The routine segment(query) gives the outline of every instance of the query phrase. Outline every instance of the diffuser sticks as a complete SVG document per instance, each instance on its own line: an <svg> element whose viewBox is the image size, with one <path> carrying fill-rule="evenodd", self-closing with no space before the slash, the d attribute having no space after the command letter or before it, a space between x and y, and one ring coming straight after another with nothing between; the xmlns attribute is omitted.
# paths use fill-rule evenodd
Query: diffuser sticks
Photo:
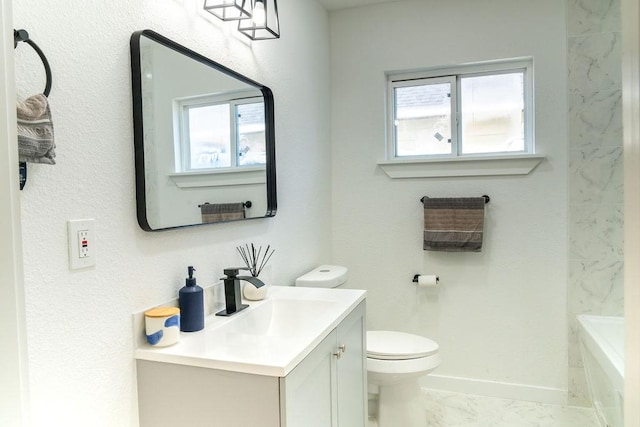
<svg viewBox="0 0 640 427"><path fill-rule="evenodd" d="M262 250L262 246L259 246L256 251L256 248L252 242L251 245L247 244L244 247L240 246L236 247L237 251L238 251L253 277L258 277L261 272L275 251L276 250L270 248L269 244L263 254Z"/></svg>

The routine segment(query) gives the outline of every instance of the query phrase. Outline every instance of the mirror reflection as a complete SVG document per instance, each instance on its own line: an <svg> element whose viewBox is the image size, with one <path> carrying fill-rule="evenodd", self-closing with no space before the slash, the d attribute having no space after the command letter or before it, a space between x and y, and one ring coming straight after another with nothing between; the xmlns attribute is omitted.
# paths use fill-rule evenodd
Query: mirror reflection
<svg viewBox="0 0 640 427"><path fill-rule="evenodd" d="M150 231L209 223L275 216L276 204L275 181L275 152L273 132L273 98L269 89L149 30L133 33L131 40L138 223L143 229Z"/></svg>

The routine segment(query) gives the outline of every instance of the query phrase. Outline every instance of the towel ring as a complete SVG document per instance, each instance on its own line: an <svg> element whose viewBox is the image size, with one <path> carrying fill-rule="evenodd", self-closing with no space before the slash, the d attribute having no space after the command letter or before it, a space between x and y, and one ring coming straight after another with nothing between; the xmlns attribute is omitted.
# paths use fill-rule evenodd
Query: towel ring
<svg viewBox="0 0 640 427"><path fill-rule="evenodd" d="M36 43L31 40L27 31L23 29L17 30L14 29L14 49L17 48L18 42L22 41L30 45L37 53L43 63L45 69L46 79L45 89L43 93L45 97L48 97L50 93L52 84L52 75L49 63L43 52ZM27 180L27 167L26 162L19 162L19 178L20 190L23 190Z"/></svg>
<svg viewBox="0 0 640 427"><path fill-rule="evenodd" d="M17 30L14 29L14 49L17 48L18 42L22 41L30 45L36 52L40 58L43 63L45 69L46 77L46 83L45 88L43 93L47 98L50 94L52 83L52 75L50 66L48 61L46 57L43 52L35 42L29 38L29 35L27 31L23 29Z"/></svg>

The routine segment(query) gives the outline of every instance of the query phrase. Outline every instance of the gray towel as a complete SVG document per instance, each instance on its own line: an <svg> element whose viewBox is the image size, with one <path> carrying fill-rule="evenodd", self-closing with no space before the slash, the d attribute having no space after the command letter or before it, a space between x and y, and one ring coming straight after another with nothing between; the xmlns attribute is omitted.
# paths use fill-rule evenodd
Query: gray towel
<svg viewBox="0 0 640 427"><path fill-rule="evenodd" d="M23 162L55 164L55 148L53 126L49 104L46 96L42 94L38 94L30 97L23 102L17 101L17 126L19 153L19 160Z"/></svg>
<svg viewBox="0 0 640 427"><path fill-rule="evenodd" d="M205 203L200 206L201 210L202 222L206 223L228 221L245 219L245 208L244 203L239 203L231 203L215 204Z"/></svg>
<svg viewBox="0 0 640 427"><path fill-rule="evenodd" d="M481 252L483 236L485 197L463 198L432 198L424 197L424 240L423 249L433 251L464 252Z"/></svg>

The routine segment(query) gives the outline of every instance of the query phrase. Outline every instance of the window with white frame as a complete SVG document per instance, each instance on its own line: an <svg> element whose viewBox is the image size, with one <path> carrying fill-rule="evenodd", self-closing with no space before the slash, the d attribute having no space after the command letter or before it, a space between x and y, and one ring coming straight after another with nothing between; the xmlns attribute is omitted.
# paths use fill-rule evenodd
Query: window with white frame
<svg viewBox="0 0 640 427"><path fill-rule="evenodd" d="M266 165L265 118L264 103L262 97L251 97L231 99L222 99L213 96L183 99L176 102L176 110L178 126L176 169L182 172L204 171L212 169L262 166Z"/></svg>
<svg viewBox="0 0 640 427"><path fill-rule="evenodd" d="M388 74L388 117L389 123L388 158L392 160L444 157L534 153L533 140L533 99L532 60L517 60L481 64L407 74Z"/></svg>

